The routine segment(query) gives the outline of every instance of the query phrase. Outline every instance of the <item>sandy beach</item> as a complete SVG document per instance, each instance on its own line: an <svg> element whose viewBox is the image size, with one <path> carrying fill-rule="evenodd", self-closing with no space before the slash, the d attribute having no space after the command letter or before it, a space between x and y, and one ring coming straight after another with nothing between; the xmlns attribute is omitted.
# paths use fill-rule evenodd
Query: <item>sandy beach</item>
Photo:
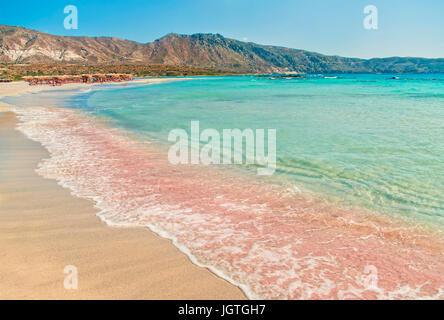
<svg viewBox="0 0 444 320"><path fill-rule="evenodd" d="M7 96L15 96L28 93L35 93L43 91L56 90L61 90L59 89L67 90L85 87L85 84L80 83L76 83L66 84L60 87L56 86L45 85L31 86L26 82L20 81L21 82L3 83L0 84L0 98ZM136 79L130 82L133 83L142 83L149 84L176 81L186 80L188 78L176 78L172 79L168 78L150 78L148 79ZM127 84L129 82L122 82L121 85Z"/></svg>
<svg viewBox="0 0 444 320"><path fill-rule="evenodd" d="M340 148L335 154L323 144L324 137L338 148L344 143L333 138L340 128L333 125L340 117L322 119L323 107L311 116L312 110L328 103L330 86L318 97L316 92L326 84L324 79L315 80L311 89L317 102L300 113L298 104L305 95L292 97L293 87L267 79L271 92L280 93L272 105L295 105L288 110L299 115L286 122L286 111L278 115L268 106L257 112L263 101L262 86L246 78L220 78L157 86L121 87L66 98L61 92L33 94L23 99L4 99L14 107L1 104L0 141L0 279L0 297L34 299L242 299L444 299L443 231L424 220L425 213L434 213L438 224L442 215L442 180L436 179L430 170L441 167L441 146L431 140L430 169L405 137L429 139L431 118L417 113L417 107L440 115L440 105L430 106L427 101L405 101L411 118L428 125L420 128L425 133L397 132L403 125L391 126L404 106L390 110L392 83L381 74L378 81L381 86L361 87L367 76L354 81L354 92L346 85L336 85L344 100L355 107L356 92L371 90L376 98L385 87L380 113L369 114L373 119L372 129L385 128L379 140L361 131L361 121L367 122L367 117L361 118L348 132L350 140L346 156ZM314 161L322 152L335 164L334 168L322 162L303 162L295 150L279 150L291 160L282 167L290 173L286 176L260 177L247 171L211 166L177 166L169 161L165 140L169 130L186 126L189 119L219 120L214 125L238 124L238 110L232 106L246 100L242 107L245 117L239 127L248 128L251 121L265 121L277 116L276 129L293 132L281 140L291 147L295 134L307 135L298 145ZM65 290L66 266L76 266L80 287L76 290ZM319 120L334 131L326 131L314 145L319 153L311 154L312 146L303 142L319 132ZM340 194L344 200L356 201L357 206L345 206L333 198L339 181L343 189ZM404 207L410 201L411 219L401 218L395 208ZM291 180L299 171L315 177L304 183ZM360 109L366 116L373 100L363 95ZM406 86L400 82L401 96L420 85L415 82ZM355 150L357 136L374 148ZM310 185L329 186L325 193L310 193ZM387 153L377 151L385 147L386 129L393 139ZM350 113L337 103L335 114L348 117ZM439 92L438 84L427 85L425 92L434 87L432 98ZM381 206L394 210L385 214L377 210ZM419 202L416 190L429 199ZM412 152L398 154L399 145ZM438 130L431 136L435 140L443 134ZM54 90L47 85L32 90ZM305 82L293 85L305 90ZM294 131L294 123L304 130ZM387 178L387 167L394 171ZM312 123L307 126L305 121L311 117ZM393 159L400 159L394 167ZM366 207L369 200L374 207Z"/></svg>
<svg viewBox="0 0 444 320"><path fill-rule="evenodd" d="M54 181L42 178L35 171L41 159L49 157L48 152L39 144L26 138L23 134L15 129L18 120L8 106L0 103L0 245L0 299L246 299L241 290L205 269L195 265L168 240L164 239L144 228L118 228L110 227L100 221L92 202L74 197L68 190L61 187ZM0 97L55 88L47 86L29 87L25 82L0 85ZM65 273L64 268L71 265L78 269L78 290L68 290L64 288ZM63 89L75 88L80 85L66 85Z"/></svg>

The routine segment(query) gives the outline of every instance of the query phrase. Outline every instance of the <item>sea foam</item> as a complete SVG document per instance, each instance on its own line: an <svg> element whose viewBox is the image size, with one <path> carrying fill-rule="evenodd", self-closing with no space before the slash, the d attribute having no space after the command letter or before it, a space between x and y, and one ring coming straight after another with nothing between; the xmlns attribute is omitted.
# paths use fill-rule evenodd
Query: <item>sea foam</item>
<svg viewBox="0 0 444 320"><path fill-rule="evenodd" d="M50 158L42 160L37 171L43 177L57 180L60 185L71 190L75 196L93 200L100 211L97 215L110 226L146 226L161 236L169 239L197 265L208 268L216 274L238 286L252 299L374 299L444 298L444 263L441 240L426 233L420 233L414 228L388 218L354 210L339 208L301 192L297 187L288 188L228 170L195 166L173 166L168 162L166 153L154 146L135 140L119 130L108 126L78 111L66 109L29 107L14 109L20 120L18 129L30 138L41 143L50 152Z"/></svg>

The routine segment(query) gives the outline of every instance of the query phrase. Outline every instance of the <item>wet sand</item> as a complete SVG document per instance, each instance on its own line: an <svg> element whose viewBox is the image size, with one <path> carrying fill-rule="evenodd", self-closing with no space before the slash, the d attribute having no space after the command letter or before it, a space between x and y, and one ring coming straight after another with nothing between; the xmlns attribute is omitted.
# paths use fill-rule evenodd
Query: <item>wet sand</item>
<svg viewBox="0 0 444 320"><path fill-rule="evenodd" d="M240 289L219 278L206 269L196 266L168 240L164 239L144 228L119 228L109 227L99 220L92 202L74 197L54 181L42 178L34 171L41 159L49 157L47 151L39 144L28 139L15 128L17 121L14 113L8 112L8 106L0 104L0 248L0 299L246 299ZM68 290L64 289L65 266L74 265L78 271L78 290Z"/></svg>

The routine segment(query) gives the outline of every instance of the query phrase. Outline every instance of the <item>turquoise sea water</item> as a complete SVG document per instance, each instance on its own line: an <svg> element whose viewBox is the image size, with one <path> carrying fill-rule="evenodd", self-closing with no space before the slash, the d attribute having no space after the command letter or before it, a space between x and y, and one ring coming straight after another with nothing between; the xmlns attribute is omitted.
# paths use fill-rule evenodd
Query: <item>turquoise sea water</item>
<svg viewBox="0 0 444 320"><path fill-rule="evenodd" d="M131 226L146 227L171 241L195 263L240 287L249 299L441 299L444 292L443 259L444 173L444 76L440 75L347 75L329 79L319 76L291 79L250 76L194 78L190 80L148 85L139 83L98 86L82 86L76 91L51 91L3 100L17 106L18 130L47 149L50 156L40 162L36 172L45 178L53 179L79 197L92 200L99 211L97 216L111 226ZM190 121L200 121L200 129L277 129L277 171L273 177L258 176L254 167L243 166L215 168L196 166L174 166L167 161L168 135L172 129L182 128L190 132ZM413 222L415 226L398 221L397 217ZM344 210L341 206L352 207L358 210Z"/></svg>
<svg viewBox="0 0 444 320"><path fill-rule="evenodd" d="M80 94L63 102L64 106L79 109L108 120L111 124L135 132L144 139L166 142L171 129L180 128L190 131L190 121L199 120L201 129L207 128L222 129L277 129L277 168L275 178L290 182L300 189L316 193L323 197L347 206L356 206L387 214L440 225L444 224L444 75L403 75L396 79L389 75L341 75L336 79L326 79L322 76L310 76L304 79L272 79L268 77L245 76L231 77L212 77L145 86L119 87Z"/></svg>

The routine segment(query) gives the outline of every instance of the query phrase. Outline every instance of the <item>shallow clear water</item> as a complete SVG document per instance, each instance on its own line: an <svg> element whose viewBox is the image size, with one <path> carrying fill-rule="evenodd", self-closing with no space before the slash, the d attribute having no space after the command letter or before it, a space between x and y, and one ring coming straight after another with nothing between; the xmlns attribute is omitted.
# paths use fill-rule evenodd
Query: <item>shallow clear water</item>
<svg viewBox="0 0 444 320"><path fill-rule="evenodd" d="M145 226L169 239L198 265L204 266L242 288L250 298L285 299L365 299L444 298L444 242L441 230L443 214L443 83L443 76L408 76L395 80L386 75L355 75L332 79L319 78L274 80L257 77L206 78L149 86L107 86L107 90L83 89L74 96L58 92L5 99L18 106L15 110L20 119L19 130L48 149L51 157L42 161L37 171L44 177L54 179L80 197L93 200L100 211L98 216L111 225ZM201 129L277 128L278 172L271 178L258 177L250 167L231 169L197 166L175 166L168 162L165 150L169 130L177 128L189 129L191 120L200 120ZM430 222L438 228L420 228L417 222ZM389 216L408 218L414 225L393 219ZM106 120L106 126L98 118Z"/></svg>
<svg viewBox="0 0 444 320"><path fill-rule="evenodd" d="M69 105L111 120L113 124L165 142L171 129L182 128L190 132L190 121L199 120L201 129L214 128L218 130L234 128L245 129L272 128L277 129L277 175L294 183L300 188L314 192L347 205L360 206L388 214L397 214L416 219L425 219L441 225L444 221L444 75L403 75L395 81L390 75L341 75L337 80L313 76L307 79L270 79L250 76L242 77L207 78L156 85L99 91L79 97Z"/></svg>

